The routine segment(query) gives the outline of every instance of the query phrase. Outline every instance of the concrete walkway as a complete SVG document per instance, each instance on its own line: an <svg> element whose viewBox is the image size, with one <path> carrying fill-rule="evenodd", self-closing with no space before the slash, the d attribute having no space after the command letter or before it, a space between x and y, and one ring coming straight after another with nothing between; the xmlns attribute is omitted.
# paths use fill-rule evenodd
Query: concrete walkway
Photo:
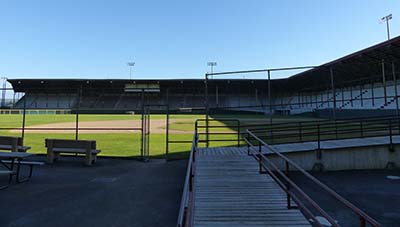
<svg viewBox="0 0 400 227"><path fill-rule="evenodd" d="M389 136L384 136L382 137L356 138L352 139L341 139L337 140L321 141L320 144L321 149L325 150L345 148L357 147L385 145L390 144L390 140ZM318 142L304 142L302 143L298 143L282 144L272 145L276 150L283 153L288 152L311 151L317 150L318 146ZM400 136L393 136L393 144L400 144Z"/></svg>

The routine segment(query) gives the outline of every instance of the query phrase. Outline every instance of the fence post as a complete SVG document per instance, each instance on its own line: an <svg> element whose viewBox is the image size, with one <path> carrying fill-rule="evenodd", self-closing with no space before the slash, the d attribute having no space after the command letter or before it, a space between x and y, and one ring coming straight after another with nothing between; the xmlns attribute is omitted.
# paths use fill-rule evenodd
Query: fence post
<svg viewBox="0 0 400 227"><path fill-rule="evenodd" d="M169 158L169 105L167 105L166 114L166 153L165 158L168 162ZM167 96L168 98L168 95Z"/></svg>
<svg viewBox="0 0 400 227"><path fill-rule="evenodd" d="M22 99L24 99L23 106L23 113L22 128L22 134L21 136L23 141L24 141L25 135L25 131L26 115L26 96Z"/></svg>
<svg viewBox="0 0 400 227"><path fill-rule="evenodd" d="M337 125L337 121L336 118L334 122L335 128L335 138L337 141L338 137L338 130Z"/></svg>
<svg viewBox="0 0 400 227"><path fill-rule="evenodd" d="M258 153L259 161L259 173L261 174L265 174L267 173L266 169L265 171L263 171L262 160L262 144L259 140L259 150L258 148L259 155Z"/></svg>
<svg viewBox="0 0 400 227"><path fill-rule="evenodd" d="M271 143L272 145L274 141L273 136L273 130L272 126L270 132L271 139Z"/></svg>
<svg viewBox="0 0 400 227"><path fill-rule="evenodd" d="M360 227L365 227L366 225L366 220L362 217L359 218L360 223Z"/></svg>
<svg viewBox="0 0 400 227"><path fill-rule="evenodd" d="M389 118L389 136L390 138L389 151L393 152L394 151L393 140L392 126L392 122Z"/></svg>
<svg viewBox="0 0 400 227"><path fill-rule="evenodd" d="M318 142L317 140L318 145L317 154L317 160L320 160L321 158L321 154L320 139L321 141L320 134L320 126L321 125L317 124L317 136Z"/></svg>
<svg viewBox="0 0 400 227"><path fill-rule="evenodd" d="M290 185L288 182L286 185L287 204L287 208L290 209L291 209L291 197L289 193L290 189ZM285 174L289 179L289 165L288 161L285 161Z"/></svg>
<svg viewBox="0 0 400 227"><path fill-rule="evenodd" d="M318 143L318 152L321 148L321 136L319 128L319 124L317 124L317 129Z"/></svg>
<svg viewBox="0 0 400 227"><path fill-rule="evenodd" d="M302 141L302 125L300 121L299 123L299 139L301 143Z"/></svg>
<svg viewBox="0 0 400 227"><path fill-rule="evenodd" d="M258 151L259 155L258 153L259 161L259 173L264 173L262 172L261 157L261 151L262 153L261 149L262 151L261 143L262 142L258 141L258 147L259 145Z"/></svg>
<svg viewBox="0 0 400 227"><path fill-rule="evenodd" d="M192 191L193 189L193 176L194 178L193 172L193 168L191 168L190 171L189 187L189 191Z"/></svg>
<svg viewBox="0 0 400 227"><path fill-rule="evenodd" d="M247 142L248 140L247 147L247 152L250 157L250 135L248 131L247 133Z"/></svg>
<svg viewBox="0 0 400 227"><path fill-rule="evenodd" d="M316 158L315 163L312 168L313 171L323 171L324 167L322 161L321 144L320 126L318 122L317 127L317 149L315 150L315 154Z"/></svg>
<svg viewBox="0 0 400 227"><path fill-rule="evenodd" d="M237 147L240 147L240 134L241 136L240 128L241 130L240 124L240 120L237 120Z"/></svg>

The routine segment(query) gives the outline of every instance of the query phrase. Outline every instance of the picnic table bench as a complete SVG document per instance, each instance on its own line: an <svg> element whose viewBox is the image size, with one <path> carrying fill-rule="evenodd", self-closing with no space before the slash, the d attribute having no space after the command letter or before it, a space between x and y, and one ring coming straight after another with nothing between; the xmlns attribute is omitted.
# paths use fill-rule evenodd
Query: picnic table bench
<svg viewBox="0 0 400 227"><path fill-rule="evenodd" d="M41 165L45 164L42 162L30 161L26 161L24 160L25 158L33 156L33 154L24 152L0 152L0 162L5 169L6 170L0 170L0 175L8 175L9 179L8 180L8 184L6 185L0 186L0 190L1 189L8 187L10 184L14 175L16 176L16 182L19 183L25 182L29 180L32 176L33 168L33 166L37 165ZM21 173L21 166L24 166L22 165L26 165L30 167L28 176L26 177L22 177L20 173Z"/></svg>
<svg viewBox="0 0 400 227"><path fill-rule="evenodd" d="M55 161L59 159L61 153L84 155L85 157L85 165L90 166L97 161L97 156L101 151L96 148L96 141L90 140L76 140L54 139L45 139L45 145L47 148L47 160L50 165Z"/></svg>
<svg viewBox="0 0 400 227"><path fill-rule="evenodd" d="M0 189L2 189L6 188L10 185L12 178L13 174L15 174L15 172L10 170L0 170L0 176L6 175L7 177L8 175L8 184L2 185L0 185Z"/></svg>
<svg viewBox="0 0 400 227"><path fill-rule="evenodd" d="M23 146L23 138L19 137L1 136L0 137L0 150L8 150L14 152L26 152L28 149L32 148L28 146Z"/></svg>

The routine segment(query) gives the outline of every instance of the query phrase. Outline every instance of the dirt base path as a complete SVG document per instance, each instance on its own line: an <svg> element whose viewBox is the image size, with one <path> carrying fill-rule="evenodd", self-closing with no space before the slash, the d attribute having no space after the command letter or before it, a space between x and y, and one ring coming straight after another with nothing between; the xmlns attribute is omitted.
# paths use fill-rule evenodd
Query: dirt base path
<svg viewBox="0 0 400 227"><path fill-rule="evenodd" d="M79 128L88 128L91 130L80 129L79 133L93 134L104 133L140 133L140 130L133 130L133 128L141 128L141 120L112 120L110 121L93 121L79 122ZM65 122L63 123L56 123L46 124L31 126L25 128L25 133L75 133L75 122ZM166 119L155 119L150 121L150 133L166 133ZM168 133L175 134L187 134L187 131L175 130L170 129ZM175 119L169 119L170 125L178 121ZM17 133L22 130L11 130L11 132ZM110 130L113 128L119 128L116 130ZM52 129L58 129L56 130L50 130Z"/></svg>

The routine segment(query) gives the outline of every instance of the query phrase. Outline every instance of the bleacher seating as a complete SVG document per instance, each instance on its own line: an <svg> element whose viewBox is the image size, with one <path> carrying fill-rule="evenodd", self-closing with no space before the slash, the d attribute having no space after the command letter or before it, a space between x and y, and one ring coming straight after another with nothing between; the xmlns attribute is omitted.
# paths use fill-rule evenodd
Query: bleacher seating
<svg viewBox="0 0 400 227"><path fill-rule="evenodd" d="M18 108L20 109L24 107L24 101L27 109L68 109L73 108L76 103L76 95L66 94L46 94L39 93L35 94L29 94L25 95L15 104L14 108Z"/></svg>
<svg viewBox="0 0 400 227"><path fill-rule="evenodd" d="M395 89L395 84L391 81L386 81L386 100L385 97L385 91L382 83L366 84L360 86L344 87L336 88L334 97L330 88L320 91L305 92L289 94L282 96L278 94L273 94L272 109L281 113L285 113L289 112L293 114L333 108L336 99L336 108L340 110L392 110L396 108ZM270 103L266 97L267 93L261 89L256 92L249 90L247 94L242 92L235 95L235 90L224 90L220 89L219 94L211 93L208 100L210 107L226 108L230 109L263 112L269 111L268 105ZM133 110L140 110L142 105L142 100L141 93L113 93L83 94L80 100L79 106L83 109ZM25 102L27 109L71 109L77 106L77 94L57 94L35 93L27 93L16 103L15 108L23 108ZM151 105L164 105L169 104L170 109L200 107L204 107L205 100L203 92L192 93L185 91L170 92L167 97L166 93L161 92L147 93L144 102ZM400 93L400 85L397 88Z"/></svg>

